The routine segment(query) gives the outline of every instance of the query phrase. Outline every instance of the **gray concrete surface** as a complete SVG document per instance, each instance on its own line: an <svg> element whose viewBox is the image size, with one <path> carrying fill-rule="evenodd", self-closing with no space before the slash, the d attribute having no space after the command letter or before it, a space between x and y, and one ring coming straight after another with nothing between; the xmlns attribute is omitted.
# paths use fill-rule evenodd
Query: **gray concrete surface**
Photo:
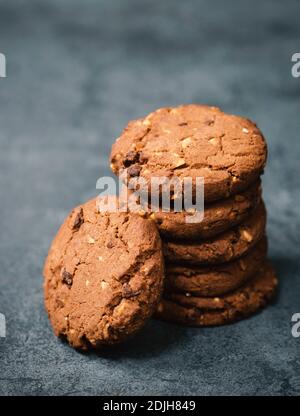
<svg viewBox="0 0 300 416"><path fill-rule="evenodd" d="M8 337L0 339L0 393L6 395L80 395L126 394L273 395L295 395L300 393L300 338L291 337L291 315L300 311L299 210L300 201L299 182L300 80L291 77L291 54L300 51L299 1L200 1L146 0L82 1L76 0L16 1L0 2L0 52L6 53L8 78L0 80L0 225L0 312L6 315ZM270 241L270 254L281 280L281 289L276 303L257 316L234 325L212 329L191 329L153 321L131 342L105 354L80 354L57 340L53 335L43 307L42 288L42 266L49 245L65 215L75 205L96 194L96 178L110 173L107 159L111 144L128 120L145 114L158 107L188 102L201 102L219 105L227 111L245 115L256 120L268 139L269 161L264 178L264 193L269 213L268 229Z"/></svg>

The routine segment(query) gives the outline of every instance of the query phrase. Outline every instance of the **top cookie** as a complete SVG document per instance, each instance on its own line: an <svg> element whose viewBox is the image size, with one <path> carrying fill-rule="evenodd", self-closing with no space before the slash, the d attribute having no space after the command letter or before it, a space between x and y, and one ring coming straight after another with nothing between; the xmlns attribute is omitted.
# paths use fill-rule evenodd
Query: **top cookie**
<svg viewBox="0 0 300 416"><path fill-rule="evenodd" d="M150 185L151 177L177 177L181 180L185 177L204 177L205 201L212 201L224 198L245 189L257 179L263 171L266 162L267 152L266 143L262 134L255 124L249 120L238 116L226 114L218 108L194 104L180 106L176 108L162 108L150 114L145 118L130 122L113 146L111 153L111 166L113 171L118 174L125 171L129 177L143 177Z"/></svg>
<svg viewBox="0 0 300 416"><path fill-rule="evenodd" d="M161 295L163 276L163 262L160 238L154 223L135 214L121 213L98 213L96 200L91 200L72 211L62 226L53 242L44 268L45 284L45 301L47 310L56 335L66 337L72 346L83 349L120 342L141 328L153 312Z"/></svg>

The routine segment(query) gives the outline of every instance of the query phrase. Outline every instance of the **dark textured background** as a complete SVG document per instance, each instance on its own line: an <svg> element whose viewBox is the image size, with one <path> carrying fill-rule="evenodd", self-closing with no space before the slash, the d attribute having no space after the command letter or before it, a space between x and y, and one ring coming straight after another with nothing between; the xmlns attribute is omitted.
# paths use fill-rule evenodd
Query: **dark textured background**
<svg viewBox="0 0 300 416"><path fill-rule="evenodd" d="M0 51L6 54L8 62L8 78L0 80L0 226L0 311L7 317L7 339L0 338L0 393L7 395L140 394L231 394L300 394L300 340L291 337L291 315L300 311L299 211L300 109L300 79L291 78L291 54L300 51L300 1L206 1L143 0L83 1L76 0L16 1L0 2ZM107 159L111 144L129 119L139 117L161 106L188 102L203 102L221 106L226 111L246 115L256 121L267 137L269 146L269 161L264 179L264 193L269 212L270 255L281 279L281 290L276 304L255 317L231 326L209 329L191 329L153 321L131 342L101 356L80 354L54 338L43 307L42 288L42 265L49 245L65 215L75 205L96 194L96 178L110 173Z"/></svg>

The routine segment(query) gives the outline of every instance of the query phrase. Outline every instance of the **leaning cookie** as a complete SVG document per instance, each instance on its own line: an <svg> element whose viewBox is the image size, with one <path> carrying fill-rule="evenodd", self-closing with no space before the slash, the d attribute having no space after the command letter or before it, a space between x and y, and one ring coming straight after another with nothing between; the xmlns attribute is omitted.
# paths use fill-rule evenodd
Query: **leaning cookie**
<svg viewBox="0 0 300 416"><path fill-rule="evenodd" d="M147 189L151 189L152 178L177 178L183 183L184 178L204 177L205 202L213 201L225 198L244 190L257 180L263 171L267 156L267 147L263 135L253 122L241 117L224 113L219 108L196 104L180 106L176 108L161 108L142 119L130 122L113 146L111 153L111 168L117 174L125 178L142 177L147 185ZM193 195L197 194L194 182Z"/></svg>
<svg viewBox="0 0 300 416"><path fill-rule="evenodd" d="M165 294L177 292L185 294L185 296L197 296L212 297L222 295L234 290L242 285L247 281L252 278L265 260L267 252L267 240L265 236L258 244L243 257L228 263L213 265L209 267L201 266L171 265L166 265Z"/></svg>
<svg viewBox="0 0 300 416"><path fill-rule="evenodd" d="M191 265L198 265L222 263L228 262L240 257L246 253L261 239L265 232L266 220L266 210L263 201L259 205L242 224L231 229L211 239L194 242L164 241L163 246L165 258L168 263L177 263Z"/></svg>
<svg viewBox="0 0 300 416"><path fill-rule="evenodd" d="M94 199L73 210L61 227L52 244L44 269L45 283L45 303L55 335L66 338L73 347L81 349L95 348L121 342L141 328L152 314L156 307L162 292L164 270L160 238L154 223L131 213L100 213Z"/></svg>
<svg viewBox="0 0 300 416"><path fill-rule="evenodd" d="M159 305L156 314L157 318L164 320L191 326L214 326L228 324L247 317L255 313L267 305L274 296L278 283L275 273L271 265L268 263L262 266L256 277L239 289L223 297L211 298L189 297L175 295L170 299L163 299Z"/></svg>

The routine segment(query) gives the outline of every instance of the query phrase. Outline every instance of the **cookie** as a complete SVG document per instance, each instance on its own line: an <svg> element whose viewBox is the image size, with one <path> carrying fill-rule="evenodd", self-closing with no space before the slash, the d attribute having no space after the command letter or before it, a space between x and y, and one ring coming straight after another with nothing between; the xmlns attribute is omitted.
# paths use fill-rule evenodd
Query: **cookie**
<svg viewBox="0 0 300 416"><path fill-rule="evenodd" d="M262 173L266 162L267 154L267 148L265 140L262 134L255 124L249 120L235 115L225 114L219 108L193 104L180 106L176 108L162 108L150 114L145 118L130 122L113 146L110 157L112 170L117 174L123 174L125 178L143 177L147 183L147 189L151 189L151 178L156 177L179 178L182 183L184 178L189 177L194 179L198 177L204 178L205 202L222 199L242 191L257 180Z"/></svg>
<svg viewBox="0 0 300 416"><path fill-rule="evenodd" d="M222 263L231 261L242 256L254 246L263 236L265 232L266 220L266 211L263 201L242 224L231 229L217 236L212 239L189 243L188 242L168 241L164 241L163 246L165 259L170 263L183 263L197 265Z"/></svg>
<svg viewBox="0 0 300 416"><path fill-rule="evenodd" d="M266 305L274 296L278 282L276 275L271 265L266 262L257 273L257 275L246 284L234 292L219 298L208 298L188 297L176 295L169 299L162 299L158 307L156 314L157 318L177 323L193 326L214 326L228 324L249 316L266 306Z"/></svg>
<svg viewBox="0 0 300 416"><path fill-rule="evenodd" d="M261 198L261 187L259 182L242 193L218 202L205 205L204 216L202 222L188 223L185 218L191 214L184 212L156 212L148 215L150 218L155 221L160 233L165 238L186 241L204 239L213 237L242 222L258 204Z"/></svg>
<svg viewBox="0 0 300 416"><path fill-rule="evenodd" d="M205 204L204 217L202 221L191 223L187 222L187 217L193 214L185 211L179 212L170 211L163 213L161 209L156 212L151 212L151 210L146 208L144 215L155 221L160 233L163 238L173 240L187 241L211 238L239 224L244 221L261 201L261 182L259 180L245 191L241 193L223 200L208 204ZM127 193L123 190L121 197L124 205ZM131 205L129 202L129 210ZM136 202L138 199L134 199Z"/></svg>
<svg viewBox="0 0 300 416"><path fill-rule="evenodd" d="M165 293L179 292L183 293L187 296L206 296L210 297L217 296L230 292L241 286L254 275L266 258L267 248L267 239L264 237L256 246L240 259L227 263L217 265L213 265L209 267L202 266L170 265L166 265Z"/></svg>
<svg viewBox="0 0 300 416"><path fill-rule="evenodd" d="M84 349L119 343L140 329L152 314L161 296L164 272L161 241L154 223L135 214L125 213L99 213L94 199L74 209L64 222L53 242L44 267L45 284L44 282L45 303L54 332L58 336L64 337L75 348Z"/></svg>

